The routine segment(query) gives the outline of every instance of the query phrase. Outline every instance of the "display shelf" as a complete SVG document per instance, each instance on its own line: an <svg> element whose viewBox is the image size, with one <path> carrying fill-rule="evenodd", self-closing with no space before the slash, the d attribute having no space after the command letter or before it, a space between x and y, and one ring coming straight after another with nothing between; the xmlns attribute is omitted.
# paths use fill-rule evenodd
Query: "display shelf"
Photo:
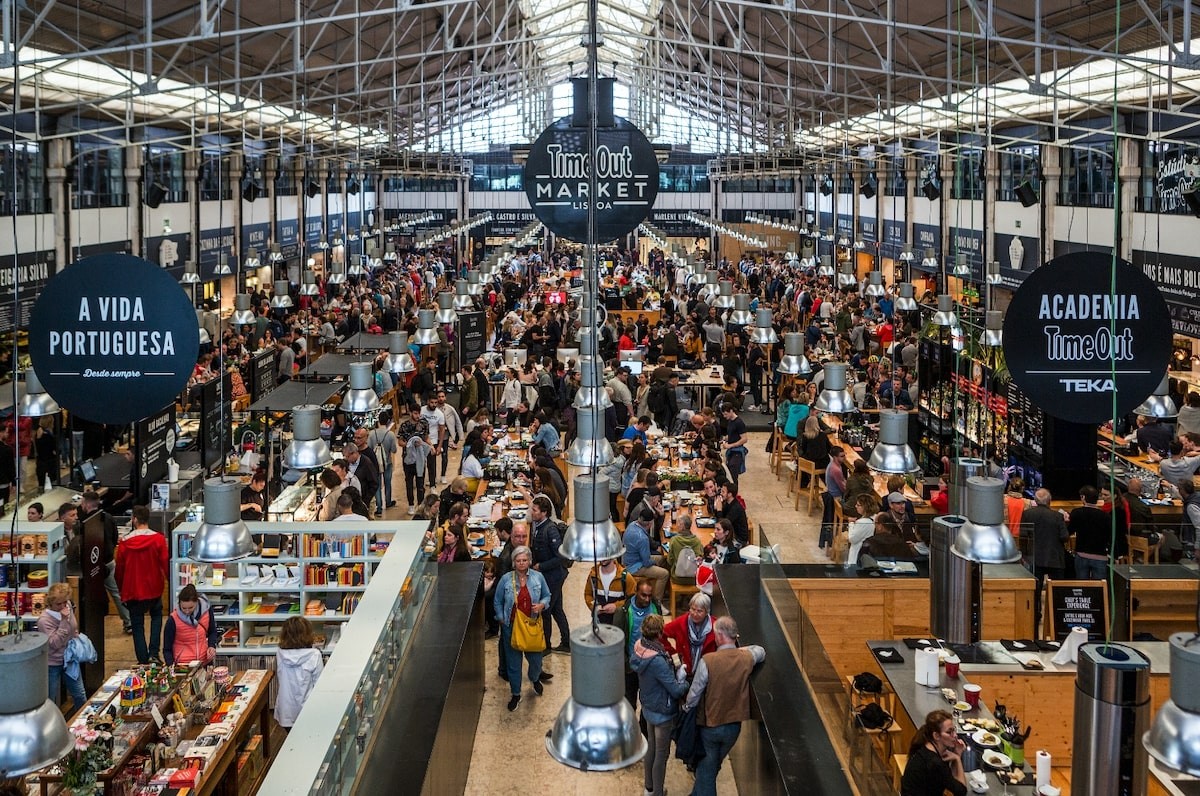
<svg viewBox="0 0 1200 796"><path fill-rule="evenodd" d="M374 536L394 534L404 523L370 521L353 524L343 522L323 523L254 522L255 534L288 536L294 553L277 558L260 556L223 564L203 564L186 557L197 523L181 524L173 533L173 549L178 552L171 562L172 606L176 603L179 589L190 582L218 608L216 619L225 629L232 644L218 647L218 655L261 654L275 645L248 645L249 639L264 635L264 628L280 624L291 616L304 616L318 626L325 622L340 626L351 618L364 592L368 590L377 567L384 561L391 545L372 554ZM304 613L315 608L335 611L335 615ZM213 584L214 572L223 573L223 583ZM335 581L330 583L307 582L318 577ZM245 582L244 578L254 578L257 582ZM253 610L262 605L268 610ZM339 577L348 582L336 582Z"/></svg>
<svg viewBox="0 0 1200 796"><path fill-rule="evenodd" d="M0 622L4 623L0 633L16 630L18 621L12 612L20 612L20 626L36 623L45 607L44 596L52 585L65 581L66 570L66 538L62 523L18 521L13 531L13 540L18 554L15 559L11 556L9 534L0 535ZM44 570L47 574L47 586L31 587L27 585L29 573L36 570ZM20 604L10 604L14 600Z"/></svg>

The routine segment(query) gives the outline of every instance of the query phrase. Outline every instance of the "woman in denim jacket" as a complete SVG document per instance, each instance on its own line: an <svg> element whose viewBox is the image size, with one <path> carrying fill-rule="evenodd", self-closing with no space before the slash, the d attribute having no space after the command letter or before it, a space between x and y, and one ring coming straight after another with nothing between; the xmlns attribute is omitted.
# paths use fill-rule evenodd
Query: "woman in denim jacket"
<svg viewBox="0 0 1200 796"><path fill-rule="evenodd" d="M516 610L536 619L550 606L551 594L549 586L541 573L531 568L532 553L529 547L523 545L514 549L512 554L513 570L499 579L495 589L494 604L497 618L501 625L502 642L506 648L505 660L507 679L510 685L511 696L508 706L508 711L514 711L521 699L521 676L522 654L529 665L528 676L533 685L533 690L539 695L543 694L542 673L543 652L522 652L512 648L512 628Z"/></svg>

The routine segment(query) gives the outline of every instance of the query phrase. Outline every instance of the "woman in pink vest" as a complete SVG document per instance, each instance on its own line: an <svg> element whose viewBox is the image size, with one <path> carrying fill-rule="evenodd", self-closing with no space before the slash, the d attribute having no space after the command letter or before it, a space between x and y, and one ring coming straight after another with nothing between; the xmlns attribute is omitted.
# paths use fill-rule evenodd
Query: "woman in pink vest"
<svg viewBox="0 0 1200 796"><path fill-rule="evenodd" d="M188 584L182 588L178 596L176 609L172 611L165 625L163 643L163 656L166 663L187 665L196 662L203 665L212 661L215 656L219 634L214 613L208 601L199 595L194 585Z"/></svg>

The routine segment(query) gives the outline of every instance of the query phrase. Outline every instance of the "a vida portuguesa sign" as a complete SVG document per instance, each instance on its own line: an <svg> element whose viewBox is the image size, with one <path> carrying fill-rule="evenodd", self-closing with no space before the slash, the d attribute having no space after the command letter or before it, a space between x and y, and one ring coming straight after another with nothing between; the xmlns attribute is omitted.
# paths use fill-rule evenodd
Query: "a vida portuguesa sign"
<svg viewBox="0 0 1200 796"><path fill-rule="evenodd" d="M588 131L585 125L575 125L570 115L556 121L543 131L531 147L524 169L525 190L533 211L541 222L555 234L577 242L586 242L589 205L594 208L597 243L606 243L632 232L650 213L658 192L659 170L653 147L641 132L624 118L612 117L613 126L597 127L595 152L588 152ZM590 195L590 174L595 169L595 196Z"/></svg>
<svg viewBox="0 0 1200 796"><path fill-rule="evenodd" d="M1153 280L1128 263L1093 251L1060 256L1032 272L1016 291L1005 315L1003 332L1005 361L1017 386L1048 414L1076 423L1096 424L1129 413L1159 386L1171 354L1172 330L1166 303Z"/></svg>
<svg viewBox="0 0 1200 796"><path fill-rule="evenodd" d="M33 366L47 392L65 409L95 422L124 425L143 419L173 402L190 377L199 349L199 332L195 311L186 294L168 272L145 260L124 254L103 254L80 260L50 279L35 304L30 323L30 353Z"/></svg>

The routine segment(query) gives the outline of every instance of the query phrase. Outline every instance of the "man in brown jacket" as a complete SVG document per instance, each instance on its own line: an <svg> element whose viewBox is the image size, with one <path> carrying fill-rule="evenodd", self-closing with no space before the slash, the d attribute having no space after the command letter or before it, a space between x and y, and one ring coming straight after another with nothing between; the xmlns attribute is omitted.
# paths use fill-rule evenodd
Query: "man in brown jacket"
<svg viewBox="0 0 1200 796"><path fill-rule="evenodd" d="M703 697L703 712L697 719L705 755L697 766L693 796L716 796L716 778L722 762L731 750L739 736L742 722L750 718L749 678L755 666L766 658L764 647L754 645L738 648L737 641L739 636L736 622L731 617L719 617L713 625L718 648L700 659L684 707L684 711L694 709Z"/></svg>

